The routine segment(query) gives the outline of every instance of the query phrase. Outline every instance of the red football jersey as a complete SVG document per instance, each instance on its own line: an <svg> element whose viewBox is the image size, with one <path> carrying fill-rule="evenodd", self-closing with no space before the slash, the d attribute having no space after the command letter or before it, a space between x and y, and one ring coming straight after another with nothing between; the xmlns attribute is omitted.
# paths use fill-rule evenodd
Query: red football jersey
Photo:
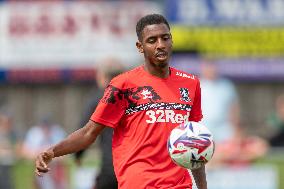
<svg viewBox="0 0 284 189"><path fill-rule="evenodd" d="M171 68L169 77L163 79L154 76L145 71L143 65L132 70L122 74L113 79L105 91L104 95L95 111L91 117L92 121L114 128L113 141L113 155L114 167L120 189L188 189L192 187L192 181L187 170L176 165L171 159L167 150L167 140L172 129L181 123L187 121L199 121L202 119L201 102L201 93L199 80L196 76Z"/></svg>

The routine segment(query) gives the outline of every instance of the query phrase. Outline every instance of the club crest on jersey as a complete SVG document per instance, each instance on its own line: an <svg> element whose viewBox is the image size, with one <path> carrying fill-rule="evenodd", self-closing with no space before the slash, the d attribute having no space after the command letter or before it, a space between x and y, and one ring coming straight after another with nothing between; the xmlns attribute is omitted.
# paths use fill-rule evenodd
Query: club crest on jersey
<svg viewBox="0 0 284 189"><path fill-rule="evenodd" d="M189 92L187 88L179 88L181 97L180 99L181 101L190 102L191 100L189 96Z"/></svg>

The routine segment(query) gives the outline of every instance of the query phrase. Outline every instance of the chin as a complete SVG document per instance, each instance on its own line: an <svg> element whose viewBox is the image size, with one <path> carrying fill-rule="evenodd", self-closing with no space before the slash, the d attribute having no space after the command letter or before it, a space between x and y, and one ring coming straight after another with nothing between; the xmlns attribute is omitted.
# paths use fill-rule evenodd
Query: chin
<svg viewBox="0 0 284 189"><path fill-rule="evenodd" d="M159 66L157 67L164 68L168 66L168 62L160 62L155 65Z"/></svg>
<svg viewBox="0 0 284 189"><path fill-rule="evenodd" d="M167 67L169 63L168 64L168 59L162 60L157 60L157 59L153 61L153 64L158 67L162 68Z"/></svg>

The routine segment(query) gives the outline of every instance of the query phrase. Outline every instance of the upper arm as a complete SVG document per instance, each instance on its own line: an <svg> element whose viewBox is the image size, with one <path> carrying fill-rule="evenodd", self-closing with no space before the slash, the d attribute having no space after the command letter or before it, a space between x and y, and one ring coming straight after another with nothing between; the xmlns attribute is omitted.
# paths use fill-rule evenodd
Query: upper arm
<svg viewBox="0 0 284 189"><path fill-rule="evenodd" d="M117 87L113 85L110 84L105 90L104 95L95 110L90 119L94 122L107 126L114 128L118 125L121 119L124 115L126 110L127 104L128 103L125 97L126 92L125 89L121 89L121 84Z"/></svg>

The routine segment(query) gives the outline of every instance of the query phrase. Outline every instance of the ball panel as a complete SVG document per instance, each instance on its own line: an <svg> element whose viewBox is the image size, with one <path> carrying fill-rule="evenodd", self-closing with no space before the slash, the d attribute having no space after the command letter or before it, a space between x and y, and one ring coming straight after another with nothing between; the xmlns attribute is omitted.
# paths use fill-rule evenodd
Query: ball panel
<svg viewBox="0 0 284 189"><path fill-rule="evenodd" d="M210 131L203 125L199 123L195 122L187 122L180 125L173 129L169 136L168 143L168 151L170 156L175 163L180 166L189 169L196 169L200 167L210 161L213 155L214 151L214 143L212 135Z"/></svg>

